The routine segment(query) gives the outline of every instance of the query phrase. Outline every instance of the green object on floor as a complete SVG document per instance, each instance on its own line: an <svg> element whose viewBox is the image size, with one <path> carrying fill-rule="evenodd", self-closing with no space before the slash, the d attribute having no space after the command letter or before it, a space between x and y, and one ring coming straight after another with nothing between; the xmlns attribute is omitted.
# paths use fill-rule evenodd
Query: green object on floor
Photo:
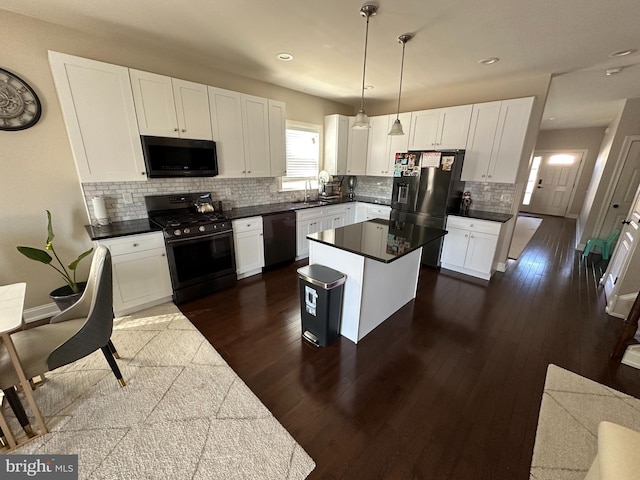
<svg viewBox="0 0 640 480"><path fill-rule="evenodd" d="M600 247L601 254L604 260L608 260L612 249L612 246L616 241L620 233L620 230L614 230L607 239L591 238L587 241L582 255L583 258L587 257L596 246Z"/></svg>

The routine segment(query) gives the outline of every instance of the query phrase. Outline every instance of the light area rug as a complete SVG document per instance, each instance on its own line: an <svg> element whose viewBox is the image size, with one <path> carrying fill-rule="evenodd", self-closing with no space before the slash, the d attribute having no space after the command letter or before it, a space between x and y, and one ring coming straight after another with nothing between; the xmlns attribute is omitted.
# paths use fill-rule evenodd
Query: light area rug
<svg viewBox="0 0 640 480"><path fill-rule="evenodd" d="M554 365L550 364L548 368L541 405L530 473L530 480L583 480L597 454L597 428L600 421L609 421L640 432L640 400L583 377Z"/></svg>
<svg viewBox="0 0 640 480"><path fill-rule="evenodd" d="M50 432L13 451L19 454L78 454L80 478L93 480L104 479L262 479L284 480L305 479L316 464L173 303L168 303L128 316L115 319L112 339L121 357L117 362L127 383L126 387L120 388L101 351L46 375L46 381L35 390L34 394ZM15 432L21 429L6 406L4 412Z"/></svg>
<svg viewBox="0 0 640 480"><path fill-rule="evenodd" d="M539 227L542 222L541 218L530 217L521 215L517 217L508 257L512 259L518 259L529 242Z"/></svg>

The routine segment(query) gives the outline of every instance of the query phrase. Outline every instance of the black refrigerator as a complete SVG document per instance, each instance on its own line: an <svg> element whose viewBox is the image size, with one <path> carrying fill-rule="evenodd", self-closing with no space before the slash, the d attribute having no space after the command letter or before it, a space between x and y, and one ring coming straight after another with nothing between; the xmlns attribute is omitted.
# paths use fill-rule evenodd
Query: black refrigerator
<svg viewBox="0 0 640 480"><path fill-rule="evenodd" d="M395 229L405 228L405 223L413 223L423 226L445 229L446 214L459 213L465 183L460 179L464 157L464 150L453 150L449 151L412 151L405 153L397 153L394 169L390 234ZM436 268L440 266L440 257L443 239L426 245L423 249L422 264Z"/></svg>

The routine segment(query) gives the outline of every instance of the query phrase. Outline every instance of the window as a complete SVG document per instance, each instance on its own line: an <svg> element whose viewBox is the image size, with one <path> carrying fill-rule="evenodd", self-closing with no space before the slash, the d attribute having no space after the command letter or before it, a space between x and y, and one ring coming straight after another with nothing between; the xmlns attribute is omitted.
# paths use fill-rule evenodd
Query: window
<svg viewBox="0 0 640 480"><path fill-rule="evenodd" d="M540 156L534 156L526 188L525 193L522 204L525 205L530 205L532 195L536 185L535 185L539 170L542 157Z"/></svg>
<svg viewBox="0 0 640 480"><path fill-rule="evenodd" d="M311 180L311 188L318 188L317 180L320 160L320 151L322 126L319 125L288 121L286 131L286 167L287 175L281 178L281 190L285 191L296 190L304 190L306 181Z"/></svg>

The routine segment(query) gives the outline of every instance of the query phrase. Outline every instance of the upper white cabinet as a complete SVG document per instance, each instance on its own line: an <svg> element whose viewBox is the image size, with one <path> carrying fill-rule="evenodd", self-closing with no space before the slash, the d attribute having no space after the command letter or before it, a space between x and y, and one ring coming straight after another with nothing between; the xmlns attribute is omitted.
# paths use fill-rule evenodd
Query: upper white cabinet
<svg viewBox="0 0 640 480"><path fill-rule="evenodd" d="M131 84L133 91L140 134L157 136L186 138L208 140L212 140L211 124L207 86L201 84L173 78L153 73L130 69Z"/></svg>
<svg viewBox="0 0 640 480"><path fill-rule="evenodd" d="M411 119L411 126L409 132L409 150L434 150L465 149L472 112L472 104L459 106L412 112Z"/></svg>
<svg viewBox="0 0 640 480"><path fill-rule="evenodd" d="M269 176L276 177L286 176L286 107L284 102L268 99L269 125L269 134L270 156L271 167Z"/></svg>
<svg viewBox="0 0 640 480"><path fill-rule="evenodd" d="M81 183L94 182L147 181L128 69L123 67L50 51L49 60L64 119L79 177Z"/></svg>
<svg viewBox="0 0 640 480"><path fill-rule="evenodd" d="M366 170L366 174L374 176L393 176L393 170L395 162L395 154L398 152L406 152L409 148L409 135L395 136L388 135L390 129L397 115L384 115L382 116L370 117L371 128L369 130L369 135ZM411 113L401 113L400 119L405 129L409 127L411 117Z"/></svg>
<svg viewBox="0 0 640 480"><path fill-rule="evenodd" d="M270 176L269 115L268 100L265 98L241 94L241 100L243 127L245 156L244 161L244 167L242 171L243 176L252 177L266 177Z"/></svg>
<svg viewBox="0 0 640 480"><path fill-rule="evenodd" d="M209 86L208 90L213 138L216 143L220 178L232 178L254 176L284 176L286 171L285 132L286 110L283 102L245 95L241 93Z"/></svg>
<svg viewBox="0 0 640 480"><path fill-rule="evenodd" d="M325 116L324 123L324 170L333 175L345 175L347 172L347 163L349 131L349 117L337 114Z"/></svg>
<svg viewBox="0 0 640 480"><path fill-rule="evenodd" d="M474 105L461 180L468 181L506 183L515 183L519 166L534 99L534 97L524 98L484 103Z"/></svg>
<svg viewBox="0 0 640 480"><path fill-rule="evenodd" d="M219 172L220 178L244 176L246 170L244 162L245 155L242 116L241 93L208 86L210 108L213 139L216 143Z"/></svg>
<svg viewBox="0 0 640 480"><path fill-rule="evenodd" d="M349 117L348 130L347 159L346 175L366 175L367 153L368 147L369 129L356 129L352 128L355 121L355 117Z"/></svg>

